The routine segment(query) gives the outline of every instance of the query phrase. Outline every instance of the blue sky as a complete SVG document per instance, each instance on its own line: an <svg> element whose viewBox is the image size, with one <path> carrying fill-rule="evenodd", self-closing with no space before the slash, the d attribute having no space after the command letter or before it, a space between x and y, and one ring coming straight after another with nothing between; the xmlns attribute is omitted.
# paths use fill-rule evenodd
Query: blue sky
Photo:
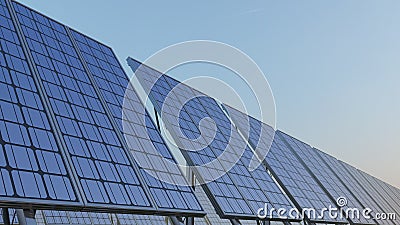
<svg viewBox="0 0 400 225"><path fill-rule="evenodd" d="M196 39L206 39L224 42L240 49L253 58L264 72L271 85L275 98L277 110L277 124L278 128L371 174L400 187L399 173L400 169L400 121L398 117L400 113L400 62L400 1L353 0L275 1L200 1L195 2L181 1L133 1L123 0L117 1L71 0L65 1L43 0L20 0L25 4L111 46L124 64L127 56L142 60L159 50L169 45L184 41ZM185 78L176 70L174 76Z"/></svg>

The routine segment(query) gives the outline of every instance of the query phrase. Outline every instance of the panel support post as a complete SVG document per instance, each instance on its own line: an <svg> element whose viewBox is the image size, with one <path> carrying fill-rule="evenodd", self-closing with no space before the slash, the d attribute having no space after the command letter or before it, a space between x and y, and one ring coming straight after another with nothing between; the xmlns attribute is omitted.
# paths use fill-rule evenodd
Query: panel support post
<svg viewBox="0 0 400 225"><path fill-rule="evenodd" d="M194 219L195 221L194 217L187 217L186 220L186 222L187 220L186 225L194 225Z"/></svg>
<svg viewBox="0 0 400 225"><path fill-rule="evenodd" d="M161 131L161 126L158 114L156 108L154 107L155 118L157 127L159 131L160 133Z"/></svg>
<svg viewBox="0 0 400 225"><path fill-rule="evenodd" d="M17 217L19 221L19 225L37 225L35 218L35 211L31 209L32 210L20 209L16 209Z"/></svg>
<svg viewBox="0 0 400 225"><path fill-rule="evenodd" d="M241 225L240 221L236 219L230 219L230 221L232 224L233 225Z"/></svg>
<svg viewBox="0 0 400 225"><path fill-rule="evenodd" d="M8 208L3 208L2 211L3 221L4 225L10 225L9 211Z"/></svg>
<svg viewBox="0 0 400 225"><path fill-rule="evenodd" d="M177 217L173 216L170 217L172 224L173 225L182 225L182 222L180 221L179 220Z"/></svg>

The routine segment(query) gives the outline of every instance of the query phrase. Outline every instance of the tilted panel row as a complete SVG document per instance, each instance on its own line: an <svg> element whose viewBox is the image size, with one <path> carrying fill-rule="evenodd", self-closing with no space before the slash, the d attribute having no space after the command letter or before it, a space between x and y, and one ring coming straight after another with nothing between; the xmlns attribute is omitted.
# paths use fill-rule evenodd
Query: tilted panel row
<svg viewBox="0 0 400 225"><path fill-rule="evenodd" d="M220 217L231 217L256 218L257 210L267 204L271 207L282 208L280 207L291 208L291 204L265 171L249 171L248 167L252 154L247 145L234 128L215 100L169 77L147 67L142 66L130 58L128 61L145 90L150 92L150 98L175 139L183 147L182 152L192 166L202 166L198 174L206 182L204 186L209 196L214 202L215 207L219 208ZM215 180L206 180L219 172L221 177ZM205 118L216 122L214 130L210 123L204 122ZM272 215L273 219L278 219L278 215ZM240 151L244 153L242 158ZM200 147L195 151L190 151Z"/></svg>
<svg viewBox="0 0 400 225"><path fill-rule="evenodd" d="M282 132L278 131L278 135L280 135L290 147L293 152L303 163L311 172L316 180L318 180L321 185L331 197L333 199L337 201L344 198L346 199L346 205L335 204L346 211L348 209L358 209L359 212L362 212L366 206L363 206L357 198L353 194L323 161L318 155L316 151L310 146ZM349 218L354 224L377 224L374 220L366 218L362 216L358 217L354 216L355 217Z"/></svg>
<svg viewBox="0 0 400 225"><path fill-rule="evenodd" d="M305 214L306 218L312 222L321 223L346 223L346 219L337 218L333 218L326 212L322 213L324 208L328 208L330 206L334 206L334 203L314 179L297 157L292 152L279 135L275 135L273 128L267 124L225 104L223 105L229 116L243 134L244 138L248 137L248 141L257 152L263 154L268 153L264 162L275 178L291 199L295 204L299 211L301 212L307 209L312 209L316 210L316 214ZM271 138L273 141L271 145Z"/></svg>
<svg viewBox="0 0 400 225"><path fill-rule="evenodd" d="M71 32L83 57L94 80L99 89L120 133L124 135L124 139L127 146L136 160L139 164L140 170L159 208L171 210L201 212L202 209L192 190L189 186L164 140L139 98L130 81L110 48L100 43L77 32L72 30Z"/></svg>
<svg viewBox="0 0 400 225"><path fill-rule="evenodd" d="M358 179L352 176L353 172L349 173L340 162L340 161L326 153L315 149L315 150L322 159L336 174L352 192L355 196L355 197L361 201L363 206L367 207L373 210L372 216L376 217L376 213L380 214L392 211L391 207L381 198L377 198L376 195L378 193L374 192L368 191L362 183L360 183ZM380 224L398 224L390 220L381 220L376 222Z"/></svg>

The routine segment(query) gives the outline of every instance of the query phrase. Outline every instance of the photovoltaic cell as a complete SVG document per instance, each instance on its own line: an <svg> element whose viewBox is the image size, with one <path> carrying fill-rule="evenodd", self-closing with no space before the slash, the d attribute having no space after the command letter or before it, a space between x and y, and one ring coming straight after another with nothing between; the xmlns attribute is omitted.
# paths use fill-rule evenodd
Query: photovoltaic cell
<svg viewBox="0 0 400 225"><path fill-rule="evenodd" d="M139 63L130 59L128 61L145 90L149 90L152 85L150 97L159 113L166 113L162 118L178 143L183 143L186 149L194 149L203 146L201 150L187 151L180 149L192 166L204 166L199 169L198 174L207 184L203 186L213 200L221 217L240 217L255 218L258 209L267 204L271 207L275 204L277 208L283 207L287 208L292 207L290 203L265 171L250 172L247 167L252 155L251 151L236 130L232 129L232 125L215 100L165 75L146 67L142 72L136 70ZM211 118L216 124L215 136L210 126L202 124L203 118ZM224 174L216 180L209 179L216 173ZM243 158L238 153L242 147L245 148ZM173 101L165 101L168 95L172 96ZM213 138L209 145L206 139ZM170 121L179 121L178 125ZM186 103L181 108L182 102ZM277 219L277 214L272 216ZM234 166L230 168L226 168L230 165ZM188 138L193 139L188 142ZM240 159L237 163L235 159ZM213 162L211 165L206 163ZM175 112L179 112L178 116Z"/></svg>
<svg viewBox="0 0 400 225"><path fill-rule="evenodd" d="M318 184L304 166L278 135L275 135L272 127L225 104L223 105L229 116L243 134L248 133L247 137L250 144L260 153L264 153L268 152L265 162L272 173L281 186L288 194L299 209L314 209L319 213L324 208L335 205ZM322 215L310 215L308 219L314 222L327 222L332 223L336 222L343 223L347 220L331 218L327 212ZM273 138L272 145L270 144Z"/></svg>
<svg viewBox="0 0 400 225"><path fill-rule="evenodd" d="M336 158L328 154L316 149L314 149L326 164L337 176L341 180L342 180L344 185L348 187L349 190L351 190L355 197L361 202L363 206L367 207L373 210L373 216L375 217L377 213L383 213L390 212L391 210L387 203L380 201L383 199L379 199L372 197L373 195L364 189L362 185L353 177L351 175ZM393 224L392 220L381 220L378 224Z"/></svg>
<svg viewBox="0 0 400 225"><path fill-rule="evenodd" d="M42 81L47 97L54 112L56 121L60 129L69 154L83 190L88 205L106 207L115 207L120 206L131 209L152 207L135 170L128 158L128 154L123 148L111 124L87 74L76 52L64 26L18 3L13 2L14 7L36 67Z"/></svg>
<svg viewBox="0 0 400 225"><path fill-rule="evenodd" d="M202 213L202 209L192 190L188 185L165 142L158 131L135 91L131 85L127 76L110 48L95 41L75 31L71 31L73 36L90 72L99 88L120 132L124 134L128 147L139 164L141 172L159 208L196 211ZM121 111L125 99L124 112ZM166 159L173 163L167 164ZM122 119L122 112L126 116ZM148 171L152 171L151 175Z"/></svg>
<svg viewBox="0 0 400 225"><path fill-rule="evenodd" d="M347 200L347 205L341 208L345 209L344 210L356 208L361 212L368 206L364 206L356 199L352 193L341 181L329 168L322 160L318 155L318 153L310 146L282 132L278 131L277 133L281 136L290 147L294 154L302 161L304 165L308 167L311 172L314 176L333 199L346 198ZM352 222L356 224L377 224L372 219L368 219L361 216L358 218L351 218Z"/></svg>
<svg viewBox="0 0 400 225"><path fill-rule="evenodd" d="M32 74L30 70L9 11L4 0L0 0L0 120L0 195L4 201L28 202L38 204L50 201L57 204L69 202L76 205L80 204L70 179L70 175L67 171L65 162L61 154L59 146L56 144L54 135Z"/></svg>

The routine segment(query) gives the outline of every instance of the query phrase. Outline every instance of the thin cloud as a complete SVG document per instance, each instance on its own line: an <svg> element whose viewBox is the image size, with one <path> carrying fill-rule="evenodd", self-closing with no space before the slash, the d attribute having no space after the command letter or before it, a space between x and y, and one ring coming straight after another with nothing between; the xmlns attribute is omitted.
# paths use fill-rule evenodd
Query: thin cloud
<svg viewBox="0 0 400 225"><path fill-rule="evenodd" d="M264 8L255 8L257 9L252 9L244 11L238 14L241 15L253 14L258 13L264 11Z"/></svg>

